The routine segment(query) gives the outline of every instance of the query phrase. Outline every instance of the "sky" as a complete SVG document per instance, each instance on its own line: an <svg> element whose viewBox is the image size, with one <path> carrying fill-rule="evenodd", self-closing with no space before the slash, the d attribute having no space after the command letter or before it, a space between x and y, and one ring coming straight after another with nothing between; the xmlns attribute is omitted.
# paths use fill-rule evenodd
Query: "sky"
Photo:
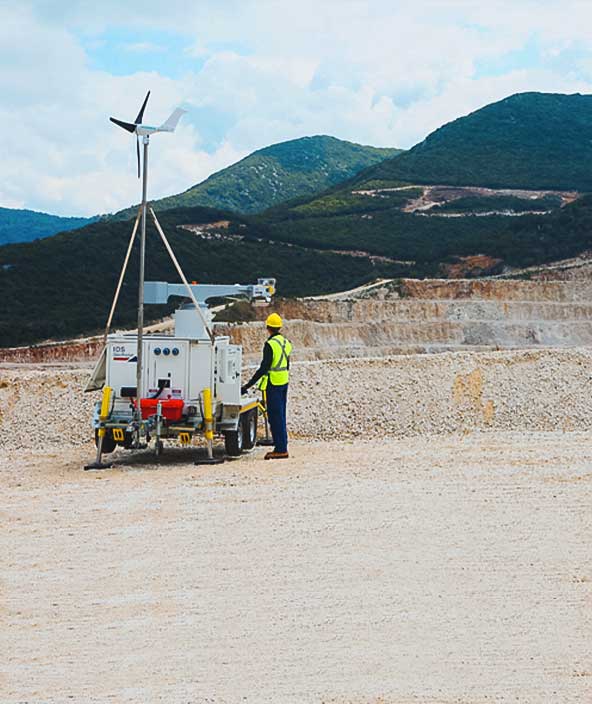
<svg viewBox="0 0 592 704"><path fill-rule="evenodd" d="M177 105L187 109L176 133L156 135L151 141L149 197L156 198L183 191L262 146L307 135L325 134L363 144L409 148L446 122L514 93L526 91L592 93L592 1L469 0L298 0L141 0L0 0L0 206L32 209L63 215L90 215L115 211L140 200L140 185L136 173L134 137L108 122L109 115L132 122L147 91L152 91L144 122L159 125Z"/></svg>

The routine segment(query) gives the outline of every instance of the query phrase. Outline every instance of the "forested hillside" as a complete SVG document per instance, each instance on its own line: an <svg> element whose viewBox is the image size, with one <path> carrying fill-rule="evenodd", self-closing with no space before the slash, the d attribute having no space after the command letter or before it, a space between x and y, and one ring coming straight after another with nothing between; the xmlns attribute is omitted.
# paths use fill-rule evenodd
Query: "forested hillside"
<svg viewBox="0 0 592 704"><path fill-rule="evenodd" d="M188 278L204 282L251 282L264 275L278 278L278 294L286 296L303 295L347 289L379 276L441 276L441 265L459 256L482 253L503 259L506 265L523 266L569 257L592 248L592 197L585 197L547 216L497 217L472 219L456 221L445 218L429 218L388 209L374 212L372 219L349 215L262 222L242 219L224 212L207 209L183 209L167 211L159 216ZM100 221L79 230L30 243L0 247L0 296L11 303L0 308L0 346L30 343L50 338L56 339L100 331L105 321L130 232L130 221L108 222ZM149 227L147 279L179 280L153 228ZM115 325L133 326L136 312L137 252L134 253ZM361 248L380 258L339 254L328 250L348 250L359 253ZM150 306L146 308L147 320L159 318L166 309ZM193 223L194 232L178 227Z"/></svg>
<svg viewBox="0 0 592 704"><path fill-rule="evenodd" d="M412 149L367 170L353 180L357 183L371 179L401 181L425 184L472 185L497 187L592 190L592 96L576 94L572 95L537 93L532 92L514 95L469 114L439 128Z"/></svg>
<svg viewBox="0 0 592 704"><path fill-rule="evenodd" d="M131 221L99 221L77 231L64 233L30 243L0 247L0 297L6 304L0 307L0 346L11 346L98 332L104 327L131 231ZM279 295L290 296L326 292L359 284L381 275L396 276L403 272L400 267L357 257L311 251L292 246L270 243L265 230L226 212L203 208L167 210L159 219L188 278L202 282L255 282L258 277L277 277ZM178 277L150 221L148 229L147 279L178 281ZM137 294L138 254L135 248L114 325L133 326L136 318ZM165 311L175 309L173 304L169 308L146 306L147 321L161 317ZM198 234L176 226L195 223Z"/></svg>
<svg viewBox="0 0 592 704"><path fill-rule="evenodd" d="M0 245L15 242L26 242L50 236L59 232L76 229L96 220L96 217L90 218L61 217L31 210L4 208L0 207Z"/></svg>
<svg viewBox="0 0 592 704"><path fill-rule="evenodd" d="M440 264L452 257L483 253L502 259L507 266L520 267L574 255L592 246L592 197L586 196L563 208L558 208L546 215L525 215L510 217L502 215L457 217L431 217L421 213L401 212L400 193L395 197L378 200L372 199L368 208L358 201L362 196L354 196L351 208L346 213L344 202L335 198L335 209L318 210L314 213L298 211L300 206L268 212L258 220L272 240L296 243L304 246L331 249L363 250L369 253L409 262L408 271L410 275L437 275ZM315 202L306 205L312 210Z"/></svg>

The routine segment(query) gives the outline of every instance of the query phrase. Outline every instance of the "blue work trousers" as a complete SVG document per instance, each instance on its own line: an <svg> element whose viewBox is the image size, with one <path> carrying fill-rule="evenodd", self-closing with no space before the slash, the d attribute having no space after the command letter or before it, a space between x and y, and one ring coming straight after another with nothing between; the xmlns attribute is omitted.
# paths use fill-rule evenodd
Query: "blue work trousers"
<svg viewBox="0 0 592 704"><path fill-rule="evenodd" d="M267 396L267 406L268 418L274 443L274 448L276 452L287 452L288 441L286 421L286 413L288 384L279 386L275 386L269 383L266 390Z"/></svg>

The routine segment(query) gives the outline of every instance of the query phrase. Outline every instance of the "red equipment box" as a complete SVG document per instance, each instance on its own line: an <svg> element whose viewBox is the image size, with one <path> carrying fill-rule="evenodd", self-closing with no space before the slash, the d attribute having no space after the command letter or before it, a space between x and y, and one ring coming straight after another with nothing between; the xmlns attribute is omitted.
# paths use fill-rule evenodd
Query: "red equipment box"
<svg viewBox="0 0 592 704"><path fill-rule="evenodd" d="M184 399L162 399L143 398L139 401L143 420L157 413L157 403L161 403L162 416L170 421L178 421L182 418L184 403Z"/></svg>

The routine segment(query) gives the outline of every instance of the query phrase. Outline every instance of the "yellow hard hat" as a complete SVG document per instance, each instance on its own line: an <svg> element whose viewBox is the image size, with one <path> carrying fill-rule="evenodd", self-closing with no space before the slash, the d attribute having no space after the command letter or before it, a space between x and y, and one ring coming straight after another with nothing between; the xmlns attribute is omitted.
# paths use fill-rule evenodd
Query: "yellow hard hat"
<svg viewBox="0 0 592 704"><path fill-rule="evenodd" d="M277 328L281 328L283 324L281 317L276 313L272 313L267 317L266 322L266 327Z"/></svg>

